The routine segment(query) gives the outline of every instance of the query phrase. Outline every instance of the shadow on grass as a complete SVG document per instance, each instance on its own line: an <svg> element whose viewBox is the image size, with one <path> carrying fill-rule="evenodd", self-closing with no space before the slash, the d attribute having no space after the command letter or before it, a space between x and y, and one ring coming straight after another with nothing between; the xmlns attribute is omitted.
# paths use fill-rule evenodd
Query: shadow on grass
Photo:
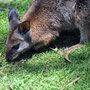
<svg viewBox="0 0 90 90"><path fill-rule="evenodd" d="M37 73L41 73L44 74L54 70L60 71L61 70L65 70L70 72L71 73L75 71L79 72L78 73L78 75L82 73L80 72L84 72L84 73L88 71L89 71L89 64L90 54L89 52L88 54L89 50L85 50L87 51L75 53L71 55L70 54L71 59L70 57L71 63L69 63L65 62L65 60L64 56L60 57L59 55L58 58L54 58L53 60L52 58L50 59L49 57L50 61L48 59L48 63L47 60L45 63L44 61L42 62L43 61L39 62L41 61L34 63L36 62L31 61L30 63L24 62L26 63L20 63L19 61L19 63L15 65L15 67L19 67L19 68L23 73L23 70L25 70L29 73L35 73L33 74ZM30 61L30 59L32 57L28 57ZM41 57L40 59L42 59Z"/></svg>
<svg viewBox="0 0 90 90"><path fill-rule="evenodd" d="M21 55L20 56L17 60L19 61L23 58L24 59L30 59L31 58L33 54L38 54L44 52L52 50L49 48L53 48L57 47L58 49L61 48L69 47L78 43L79 43L80 39L80 34L78 30L74 31L76 32L70 31L65 31L61 33L60 32L60 37L59 37L49 45L46 47L44 47L42 48L37 51L35 51L32 49L28 51Z"/></svg>
<svg viewBox="0 0 90 90"><path fill-rule="evenodd" d="M77 67L79 69L77 70L81 69L82 64L87 66L85 67L88 68L88 61L90 57L89 55L90 53L87 53L90 51L88 50L84 52L74 53L76 54L72 55L73 58L72 63L69 63L65 62L65 60L64 56L60 57L56 58L58 59L51 60L49 61L48 59L48 62L44 62L30 63L24 62L26 63L20 63L16 65L15 66L15 67L19 66L20 65L22 67L19 67L23 70L26 70L29 74L30 72L35 74L36 73L44 73L42 74L49 72L51 70L60 70L64 69L63 70L65 69L70 71L71 72L75 71ZM79 32L70 32L64 31L66 32L62 32L60 37L55 41L47 47L44 48L38 51L28 51L19 58L19 59L23 59L21 58L28 60L28 59L30 60L34 54L38 54L44 52L52 50L48 48L50 47L54 48L54 44L55 45L59 48L69 47L75 44L79 43L80 36ZM83 70L80 71L77 72L83 72ZM86 65L85 63L86 61Z"/></svg>

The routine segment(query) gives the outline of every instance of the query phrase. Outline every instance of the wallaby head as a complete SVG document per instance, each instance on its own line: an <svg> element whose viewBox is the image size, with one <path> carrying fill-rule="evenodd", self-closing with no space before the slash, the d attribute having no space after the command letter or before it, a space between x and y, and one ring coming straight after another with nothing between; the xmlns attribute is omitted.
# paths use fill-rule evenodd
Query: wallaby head
<svg viewBox="0 0 90 90"><path fill-rule="evenodd" d="M14 8L12 8L9 13L8 15L9 23L10 30L7 38L6 44L7 50L6 55L6 59L11 62L12 60L13 62L15 58L19 56L19 54L23 53L25 51L31 47L31 43L30 28L30 21L26 21L21 23L20 20L20 18L18 13L16 9Z"/></svg>

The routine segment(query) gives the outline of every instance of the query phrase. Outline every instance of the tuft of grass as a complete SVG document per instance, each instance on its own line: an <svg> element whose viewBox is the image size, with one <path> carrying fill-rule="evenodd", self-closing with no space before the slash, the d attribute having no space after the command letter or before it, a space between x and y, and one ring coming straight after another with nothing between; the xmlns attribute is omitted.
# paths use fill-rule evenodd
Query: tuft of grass
<svg viewBox="0 0 90 90"><path fill-rule="evenodd" d="M64 55L60 56L60 51L64 49L63 48L60 48L56 51L49 50L45 48L46 50L41 52L33 53L32 57L30 57L30 53L28 52L23 56L21 57L25 60L27 60L23 63L21 62L17 62L14 64L9 66L4 69L0 70L0 90L10 90L9 82L12 85L14 90L30 90L28 89L35 90L59 90L64 87L75 79L80 76L80 80L79 80L74 84L73 84L66 88L66 90L89 90L90 88L90 43L87 43L86 46L79 49L69 55L69 57L72 63L67 63L66 64ZM7 65L6 59L5 58L6 46L5 44L7 36L9 30L8 13L9 12L1 11L0 12L0 52L2 55L0 58L0 67ZM27 10L28 9L27 4L27 2L33 2L30 0L15 0L11 5L9 8L16 7L20 15L21 19ZM61 42L63 39L68 42L69 42L69 45L72 45L72 42L76 41L76 38L71 39L72 36L68 35L63 35L64 36L59 38L62 40L56 41L56 45L60 47L59 43L60 44L63 43L63 45L67 43L65 42ZM5 7L5 4L9 1L7 0L4 3L4 1L0 3L0 7ZM54 45L52 45L48 47L52 47ZM57 42L61 41L60 42L60 43ZM62 47L62 45L60 46ZM67 37L68 36L68 39Z"/></svg>

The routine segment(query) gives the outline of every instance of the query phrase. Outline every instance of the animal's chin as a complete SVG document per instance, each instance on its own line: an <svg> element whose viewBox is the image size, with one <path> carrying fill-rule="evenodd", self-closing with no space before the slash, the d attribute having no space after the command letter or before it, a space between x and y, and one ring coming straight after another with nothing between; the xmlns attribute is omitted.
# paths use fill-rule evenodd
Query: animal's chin
<svg viewBox="0 0 90 90"><path fill-rule="evenodd" d="M29 49L25 50L21 52L17 52L18 54L15 53L7 58L6 59L9 63L14 62L20 61L19 55L20 56L24 54L22 53L24 53Z"/></svg>
<svg viewBox="0 0 90 90"><path fill-rule="evenodd" d="M12 56L11 58L6 58L9 63L17 61L17 57L18 59L19 55L14 55L16 56Z"/></svg>
<svg viewBox="0 0 90 90"><path fill-rule="evenodd" d="M10 63L15 62L15 59L8 59L6 60Z"/></svg>
<svg viewBox="0 0 90 90"><path fill-rule="evenodd" d="M15 62L20 61L20 55L21 57L24 52L21 52L21 53L14 56L12 56L12 58L8 60L7 61L11 63L11 62Z"/></svg>

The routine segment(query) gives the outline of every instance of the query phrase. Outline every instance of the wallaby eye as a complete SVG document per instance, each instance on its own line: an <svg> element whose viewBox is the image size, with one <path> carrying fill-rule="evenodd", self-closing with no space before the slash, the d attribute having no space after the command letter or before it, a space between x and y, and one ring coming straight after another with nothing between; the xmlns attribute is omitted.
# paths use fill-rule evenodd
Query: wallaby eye
<svg viewBox="0 0 90 90"><path fill-rule="evenodd" d="M18 44L14 46L13 45L13 49L18 49L19 48L19 44Z"/></svg>

